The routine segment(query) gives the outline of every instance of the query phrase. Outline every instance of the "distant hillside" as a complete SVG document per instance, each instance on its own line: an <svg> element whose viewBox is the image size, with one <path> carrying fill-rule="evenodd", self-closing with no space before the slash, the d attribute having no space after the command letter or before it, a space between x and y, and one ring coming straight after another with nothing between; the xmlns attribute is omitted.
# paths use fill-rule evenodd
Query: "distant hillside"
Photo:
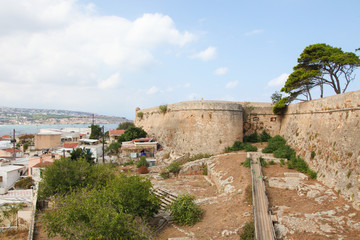
<svg viewBox="0 0 360 240"><path fill-rule="evenodd" d="M18 108L0 107L0 125L15 124L67 124L88 123L92 123L94 116L95 123L119 123L129 121L129 120L123 117L109 116L95 114L87 112L73 111L66 110L44 109Z"/></svg>

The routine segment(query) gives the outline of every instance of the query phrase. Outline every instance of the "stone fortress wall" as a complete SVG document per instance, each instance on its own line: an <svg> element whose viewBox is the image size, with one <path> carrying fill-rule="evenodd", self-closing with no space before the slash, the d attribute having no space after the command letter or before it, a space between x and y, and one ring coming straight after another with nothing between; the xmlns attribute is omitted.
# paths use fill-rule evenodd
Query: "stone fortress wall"
<svg viewBox="0 0 360 240"><path fill-rule="evenodd" d="M241 141L243 137L243 128L242 124L243 114L243 109L240 103L220 101L200 101L190 101L167 105L167 113L161 113L159 107L155 107L136 111L135 126L142 126L145 131L152 137L156 137L163 146L170 148L178 155L189 153L191 154L202 153L217 153L223 151L225 147L231 146L236 141ZM141 113L142 117L138 117Z"/></svg>
<svg viewBox="0 0 360 240"><path fill-rule="evenodd" d="M289 105L281 121L281 126L280 133L295 150L299 154L304 158L311 168L318 172L318 179L326 185L333 188L355 204L353 206L360 210L360 104L360 90L339 95L332 96L307 102L297 103Z"/></svg>
<svg viewBox="0 0 360 240"><path fill-rule="evenodd" d="M279 134L283 136L292 147L302 156L312 169L318 172L318 179L326 185L331 187L353 202L355 207L360 210L360 105L360 90L358 91L328 97L307 102L291 104L283 116L272 114L272 104L268 103L204 101L196 101L184 102L168 105L167 113L160 113L158 107L136 111L144 113L142 118L136 117L135 124L142 127L152 136L158 138L159 142L178 154L191 153L215 153L223 151L225 147L231 146L236 141L242 141L243 134L249 135L255 131L259 133L263 130L267 130L272 136Z"/></svg>
<svg viewBox="0 0 360 240"><path fill-rule="evenodd" d="M281 116L274 114L272 110L274 104L270 103L248 102L239 102L243 106L244 112L244 119L243 126L245 135L250 135L256 131L259 135L264 129L272 136L279 134L281 125Z"/></svg>

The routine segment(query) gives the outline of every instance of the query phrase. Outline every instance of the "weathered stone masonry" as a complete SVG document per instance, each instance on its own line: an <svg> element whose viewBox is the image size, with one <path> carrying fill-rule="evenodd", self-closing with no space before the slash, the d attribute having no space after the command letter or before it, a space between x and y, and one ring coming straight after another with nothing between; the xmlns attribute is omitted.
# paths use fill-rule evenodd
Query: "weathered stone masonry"
<svg viewBox="0 0 360 240"><path fill-rule="evenodd" d="M353 201L355 208L360 208L360 136L360 91L356 91L343 94L301 103L291 104L288 108L281 122L281 126L280 135L284 136L288 144L295 148L297 152L304 158L311 168L318 172L318 179L328 186L332 187L348 199ZM314 158L310 158L312 154Z"/></svg>
<svg viewBox="0 0 360 240"><path fill-rule="evenodd" d="M141 110L137 110L137 114L142 111L143 117L136 117L135 124L142 127L152 136L158 138L159 142L165 146L170 148L178 154L193 153L215 153L223 151L225 147L231 146L234 141L241 141L243 137L243 128L242 124L243 114L243 110L241 104L231 102L217 101L190 101L167 105L167 113L160 113L159 107L157 107Z"/></svg>
<svg viewBox="0 0 360 240"><path fill-rule="evenodd" d="M250 134L256 131L260 132L265 129L272 135L281 134L293 148L304 158L311 168L318 172L318 179L328 186L333 188L348 199L353 201L354 207L360 209L360 102L360 91L356 91L301 103L290 104L287 109L286 113L282 116L272 114L272 105L268 103L242 103L211 101L192 101L168 105L168 111L164 114L159 112L159 107L136 111L143 112L143 119L136 117L135 124L143 127L151 135L158 138L160 142L179 154L188 153L215 153L223 151L225 147L231 146L234 141L242 141L244 129L246 134Z"/></svg>

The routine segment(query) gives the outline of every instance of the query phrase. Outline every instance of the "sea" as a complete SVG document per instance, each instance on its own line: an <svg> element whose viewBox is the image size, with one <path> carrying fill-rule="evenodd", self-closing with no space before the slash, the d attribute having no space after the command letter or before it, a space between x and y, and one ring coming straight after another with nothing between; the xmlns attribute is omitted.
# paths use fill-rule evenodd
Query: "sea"
<svg viewBox="0 0 360 240"><path fill-rule="evenodd" d="M40 132L40 129L61 129L59 130L66 128L86 128L90 126L92 124L39 124L37 125L0 125L0 136L7 135L13 135L13 131L15 128L15 133L16 135L27 134L35 134ZM101 127L104 126L104 132L118 128L118 124L97 124Z"/></svg>

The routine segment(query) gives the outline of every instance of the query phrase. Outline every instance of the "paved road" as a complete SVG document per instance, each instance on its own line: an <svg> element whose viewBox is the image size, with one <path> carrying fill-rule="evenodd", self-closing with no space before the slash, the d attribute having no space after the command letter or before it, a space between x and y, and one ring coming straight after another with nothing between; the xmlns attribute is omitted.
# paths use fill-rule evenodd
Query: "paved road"
<svg viewBox="0 0 360 240"><path fill-rule="evenodd" d="M257 161L253 161L252 166L252 173L254 193L254 197L253 202L255 219L256 239L259 240L270 240L274 239L272 222L271 222L268 210L268 206L267 199L261 173L260 166Z"/></svg>

